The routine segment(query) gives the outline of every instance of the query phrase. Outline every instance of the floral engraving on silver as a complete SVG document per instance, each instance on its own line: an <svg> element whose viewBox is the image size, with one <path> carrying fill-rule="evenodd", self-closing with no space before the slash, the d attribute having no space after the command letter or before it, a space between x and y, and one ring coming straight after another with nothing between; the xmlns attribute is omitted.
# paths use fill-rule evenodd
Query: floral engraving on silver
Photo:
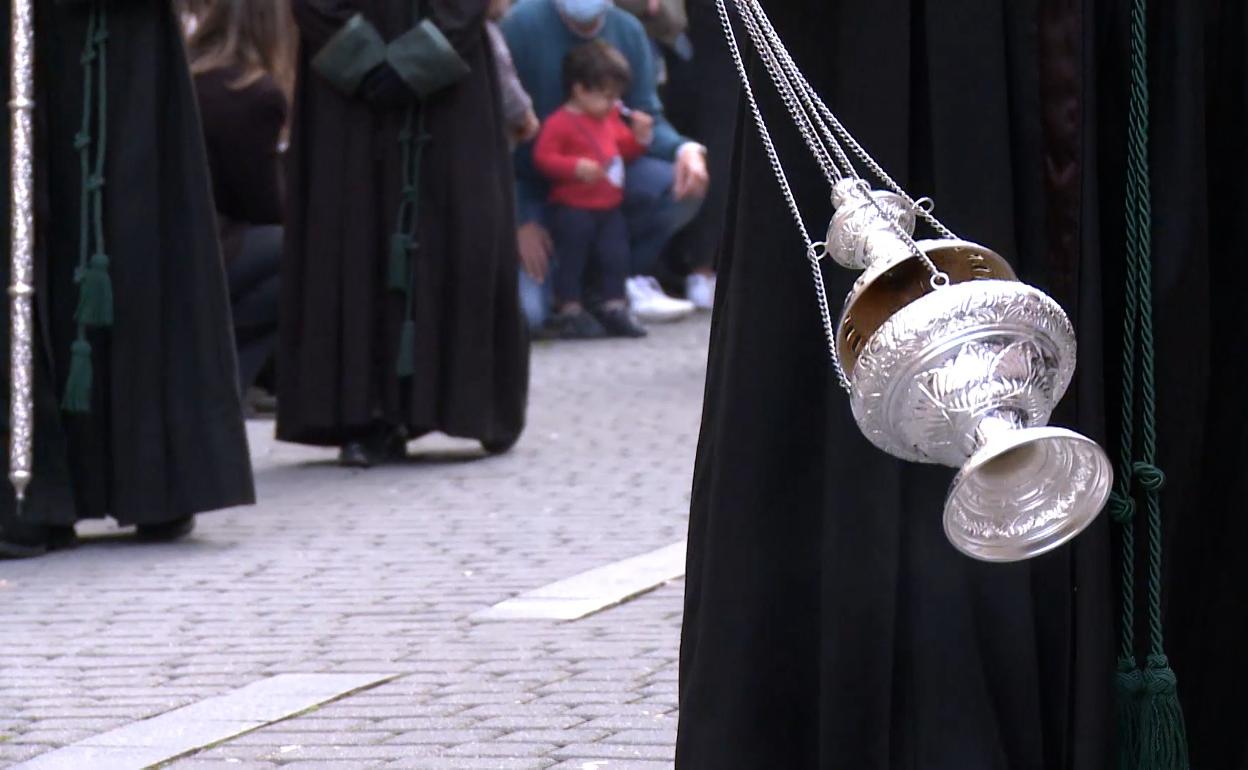
<svg viewBox="0 0 1248 770"><path fill-rule="evenodd" d="M913 233L916 222L914 209L905 198L895 193L870 189L868 185L857 179L844 179L833 186L832 200L836 212L829 226L827 240L827 252L838 264L851 269L863 269L875 260L866 251L870 241L867 237L873 231L891 232L893 227L899 227L908 235ZM903 243L894 237L886 240L887 244Z"/></svg>
<svg viewBox="0 0 1248 770"><path fill-rule="evenodd" d="M838 327L854 416L862 432L876 447L904 460L960 467L944 506L944 527L949 540L962 552L985 561L1015 561L1039 555L1068 541L1093 521L1105 504L1112 485L1112 467L1104 451L1092 441L1068 430L1045 427L1073 378L1076 358L1075 330L1059 305L1044 293L1018 281L1002 258L974 243L944 239L908 243L895 230L857 224L855 251L870 259L847 302ZM933 286L912 245L950 278L947 286Z"/></svg>

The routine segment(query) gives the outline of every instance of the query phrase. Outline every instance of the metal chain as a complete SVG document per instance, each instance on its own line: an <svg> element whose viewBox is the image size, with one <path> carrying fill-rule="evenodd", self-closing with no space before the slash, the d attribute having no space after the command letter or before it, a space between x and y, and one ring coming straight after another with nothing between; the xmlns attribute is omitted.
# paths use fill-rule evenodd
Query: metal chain
<svg viewBox="0 0 1248 770"><path fill-rule="evenodd" d="M717 9L743 89L773 172L777 179L783 196L801 235L813 275L818 306L829 352L840 387L849 392L850 386L841 364L836 342L836 336L827 296L821 261L826 244L816 244L811 239L754 93L748 75L730 18L725 0L717 0Z"/></svg>
<svg viewBox="0 0 1248 770"><path fill-rule="evenodd" d="M810 94L800 87L800 83L795 79L777 49L769 43L759 19L755 17L753 7L742 0L734 0L738 12L754 46L790 114L793 118L805 142L820 163L830 184L835 184L847 175L856 178L856 174L845 152L825 123L820 119L818 109L811 101Z"/></svg>
<svg viewBox="0 0 1248 770"><path fill-rule="evenodd" d="M757 0L734 0L734 4L762 62L806 144L819 163L830 184L834 185L846 176L858 180L858 174L835 135L838 130L848 136L847 132L800 71ZM935 290L949 285L950 280L915 242L907 230L887 216L875 198L868 195L867 200L876 210L889 229L906 244L912 255L921 262L930 275L930 284ZM902 191L900 195L918 215L933 222L936 228L951 237L951 233L932 217L929 210ZM877 163L855 142L860 154L868 158L871 166L887 177ZM829 149L837 157L835 162L829 155ZM894 187L900 188L888 177Z"/></svg>
<svg viewBox="0 0 1248 770"><path fill-rule="evenodd" d="M860 144L844 126L821 98L801 72L767 16L758 0L744 0L752 5L770 45L776 50L795 82L813 101L812 108L818 111L820 117L830 125L833 134L850 148L855 156L891 191L899 195L911 205L920 217L946 238L956 238L955 234L936 218L929 209L922 206L922 201L931 199L913 199Z"/></svg>
<svg viewBox="0 0 1248 770"><path fill-rule="evenodd" d="M800 119L808 123L811 129L809 135L803 131L803 137L813 150L816 143L828 147L835 156L839 169L837 180L844 177L858 178L858 174L844 149L823 117L824 108L818 96L805 80L771 26L770 21L757 3L746 0L733 0L756 49L764 59L778 89L792 94L792 101L804 105ZM799 118L794 108L789 108L795 118Z"/></svg>

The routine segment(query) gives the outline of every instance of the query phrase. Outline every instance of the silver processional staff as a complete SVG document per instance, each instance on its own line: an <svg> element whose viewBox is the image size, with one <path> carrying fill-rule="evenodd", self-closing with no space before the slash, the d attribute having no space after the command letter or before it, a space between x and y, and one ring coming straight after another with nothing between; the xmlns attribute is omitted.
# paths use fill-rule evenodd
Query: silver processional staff
<svg viewBox="0 0 1248 770"><path fill-rule="evenodd" d="M34 108L34 5L32 0L11 0L11 80L9 109L11 114L10 160L11 205L10 254L10 418L9 477L20 505L32 478L33 414L33 368L32 363L33 325L32 298L34 291L33 249L34 245L32 113Z"/></svg>

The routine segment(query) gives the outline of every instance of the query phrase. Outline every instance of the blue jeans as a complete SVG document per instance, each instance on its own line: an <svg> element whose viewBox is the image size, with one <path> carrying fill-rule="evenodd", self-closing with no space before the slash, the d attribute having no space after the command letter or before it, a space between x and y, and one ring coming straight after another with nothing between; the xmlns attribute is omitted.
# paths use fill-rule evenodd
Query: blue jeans
<svg viewBox="0 0 1248 770"><path fill-rule="evenodd" d="M702 204L702 198L688 198L678 201L673 198L674 165L670 162L644 156L628 165L626 172L623 210L627 221L629 241L629 275L651 274L669 240L695 217ZM548 277L544 284L535 281L521 269L519 286L521 305L531 329L540 328L549 316L553 305L553 281ZM558 271L558 253L552 257L551 272ZM549 229L549 215L544 215L542 224Z"/></svg>

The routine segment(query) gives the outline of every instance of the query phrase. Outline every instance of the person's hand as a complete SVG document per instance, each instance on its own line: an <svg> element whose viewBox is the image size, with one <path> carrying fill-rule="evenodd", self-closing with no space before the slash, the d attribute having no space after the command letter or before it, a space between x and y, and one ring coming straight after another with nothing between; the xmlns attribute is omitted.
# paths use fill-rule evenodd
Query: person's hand
<svg viewBox="0 0 1248 770"><path fill-rule="evenodd" d="M383 62L368 73L363 80L359 89L359 96L371 105L388 109L406 107L414 102L415 95L391 65Z"/></svg>
<svg viewBox="0 0 1248 770"><path fill-rule="evenodd" d="M659 13L661 6L661 0L648 0L646 10L647 15L654 16Z"/></svg>
<svg viewBox="0 0 1248 770"><path fill-rule="evenodd" d="M603 180L606 175L606 171L600 163L591 159L586 158L582 158L577 161L575 168L575 175L578 180L585 183L593 183Z"/></svg>
<svg viewBox="0 0 1248 770"><path fill-rule="evenodd" d="M654 131L654 118L644 112L633 110L630 114L629 122L634 136L639 144L647 146L653 141Z"/></svg>
<svg viewBox="0 0 1248 770"><path fill-rule="evenodd" d="M544 227L536 222L531 222L519 226L517 233L518 248L522 268L536 283L543 284L549 271L550 259L553 250L553 242L549 233Z"/></svg>
<svg viewBox="0 0 1248 770"><path fill-rule="evenodd" d="M710 182L705 156L705 149L696 143L690 142L681 146L677 153L674 170L673 196L678 200L694 197L704 197Z"/></svg>
<svg viewBox="0 0 1248 770"><path fill-rule="evenodd" d="M541 124L538 118L534 112L530 110L525 117L524 122L515 132L515 138L518 143L525 143L535 139L540 131Z"/></svg>

